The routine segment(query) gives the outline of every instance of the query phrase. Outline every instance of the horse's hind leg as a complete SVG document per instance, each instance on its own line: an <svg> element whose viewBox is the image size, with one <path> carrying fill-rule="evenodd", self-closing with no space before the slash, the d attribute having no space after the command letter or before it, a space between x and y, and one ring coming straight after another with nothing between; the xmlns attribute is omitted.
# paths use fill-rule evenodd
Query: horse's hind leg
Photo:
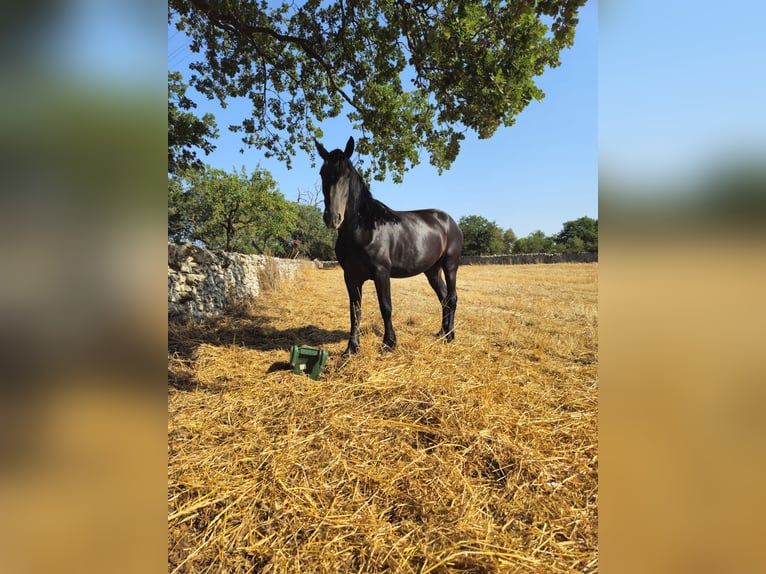
<svg viewBox="0 0 766 574"><path fill-rule="evenodd" d="M454 320L458 299L456 289L456 276L459 265L459 257L452 260L446 259L443 263L443 268L446 284L446 301L444 304L444 309L443 330L446 336L446 341L451 342L454 338Z"/></svg>
<svg viewBox="0 0 766 574"><path fill-rule="evenodd" d="M441 328L437 336L446 336L447 341L451 341L454 337L453 332L453 324L454 310L449 306L448 291L448 286L442 278L440 274L441 265L438 263L425 272L430 285L436 293L442 307L442 323Z"/></svg>

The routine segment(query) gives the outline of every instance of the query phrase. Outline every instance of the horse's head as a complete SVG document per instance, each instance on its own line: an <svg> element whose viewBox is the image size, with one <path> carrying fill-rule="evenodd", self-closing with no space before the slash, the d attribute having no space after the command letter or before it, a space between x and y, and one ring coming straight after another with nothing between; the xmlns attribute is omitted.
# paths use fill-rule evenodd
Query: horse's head
<svg viewBox="0 0 766 574"><path fill-rule="evenodd" d="M316 149L324 162L320 170L325 207L324 216L324 221L327 227L335 229L339 228L343 222L346 206L349 199L352 177L355 172L349 160L354 150L354 138L350 137L344 150L337 149L329 152L315 139Z"/></svg>

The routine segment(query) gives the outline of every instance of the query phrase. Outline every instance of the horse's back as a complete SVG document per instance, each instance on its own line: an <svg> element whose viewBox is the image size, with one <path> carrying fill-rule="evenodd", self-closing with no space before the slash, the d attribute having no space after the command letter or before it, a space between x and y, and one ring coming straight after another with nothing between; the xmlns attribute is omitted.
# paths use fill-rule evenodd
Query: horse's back
<svg viewBox="0 0 766 574"><path fill-rule="evenodd" d="M457 222L447 213L441 210L435 209L424 209L410 212L417 215L425 220L432 221L440 226L443 232L446 244L446 250L451 254L455 254L458 258L462 252L463 238L463 234ZM401 214L409 212L398 212Z"/></svg>
<svg viewBox="0 0 766 574"><path fill-rule="evenodd" d="M409 215L414 216L428 223L441 227L446 235L450 236L451 239L458 239L454 236L458 236L462 244L462 232L453 218L447 213L438 209L420 209L422 210L404 211L400 211L394 212L401 218L407 218Z"/></svg>

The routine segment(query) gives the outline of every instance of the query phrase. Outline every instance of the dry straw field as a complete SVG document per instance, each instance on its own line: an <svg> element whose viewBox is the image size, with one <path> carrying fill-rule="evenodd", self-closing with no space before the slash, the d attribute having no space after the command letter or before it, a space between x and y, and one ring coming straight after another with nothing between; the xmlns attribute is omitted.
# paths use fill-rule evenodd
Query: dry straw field
<svg viewBox="0 0 766 574"><path fill-rule="evenodd" d="M400 346L392 353L380 353L382 324L372 283L364 285L361 352L349 360L342 359L348 328L348 306L341 270L303 269L298 278L219 318L205 323L169 326L169 413L168 560L170 572L382 572L597 572L597 264L553 264L549 265L467 266L459 270L455 343L444 344L434 337L440 326L440 307L424 276L392 281L394 320ZM323 347L331 356L319 382L288 371L289 349L295 344Z"/></svg>

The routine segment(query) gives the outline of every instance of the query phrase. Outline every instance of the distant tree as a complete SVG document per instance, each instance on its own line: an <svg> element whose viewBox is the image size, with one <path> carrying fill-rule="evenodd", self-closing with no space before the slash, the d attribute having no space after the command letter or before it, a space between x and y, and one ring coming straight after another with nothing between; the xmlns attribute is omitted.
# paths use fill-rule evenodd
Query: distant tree
<svg viewBox="0 0 766 574"><path fill-rule="evenodd" d="M509 254L512 253L513 246L517 239L515 234L512 229L509 228L503 232L503 242L505 247L504 252Z"/></svg>
<svg viewBox="0 0 766 574"><path fill-rule="evenodd" d="M296 203L297 217L293 238L301 241L300 252L312 259L329 260L335 259L335 244L337 232L326 227L322 215L322 209L315 205Z"/></svg>
<svg viewBox="0 0 766 574"><path fill-rule="evenodd" d="M170 174L168 178L168 237L170 241L176 242L191 241L193 236L195 217L188 203L188 195L184 189L184 180L180 175L174 174Z"/></svg>
<svg viewBox="0 0 766 574"><path fill-rule="evenodd" d="M197 158L196 150L202 150L207 156L216 146L211 142L219 136L216 123L212 114L208 113L199 118L190 111L196 104L185 95L187 87L183 82L181 74L177 72L168 72L168 172L174 174L179 173L190 168L201 169L204 164Z"/></svg>
<svg viewBox="0 0 766 574"><path fill-rule="evenodd" d="M323 194L321 186L319 183L315 183L314 190L298 190L297 202L298 204L314 206L318 208L323 202Z"/></svg>
<svg viewBox="0 0 766 574"><path fill-rule="evenodd" d="M553 253L555 250L555 243L552 237L547 237L542 230L538 230L531 233L525 238L519 238L514 244L513 249L513 253Z"/></svg>
<svg viewBox="0 0 766 574"><path fill-rule="evenodd" d="M584 241L578 236L573 236L566 240L566 241L563 245L559 244L558 245L561 251L565 253L582 253L588 251L588 249L586 249Z"/></svg>
<svg viewBox="0 0 766 574"><path fill-rule="evenodd" d="M490 221L484 217L476 215L460 217L459 224L464 236L463 250L462 251L463 255L492 255L504 253L505 245L503 241L503 232L494 221Z"/></svg>
<svg viewBox="0 0 766 574"><path fill-rule="evenodd" d="M218 169L187 170L183 173L181 185L178 178L170 178L168 202L169 236L175 240L188 240L201 242L206 248L249 253L283 254L284 240L294 228L296 220L296 208L277 189L274 181L269 172L258 167L248 176L243 166L241 173L228 173Z"/></svg>
<svg viewBox="0 0 766 574"><path fill-rule="evenodd" d="M495 226L494 234L495 236L492 243L494 250L494 255L509 254L510 252L507 245L505 241L504 233L503 229L496 225Z"/></svg>
<svg viewBox="0 0 766 574"><path fill-rule="evenodd" d="M585 216L578 219L565 222L561 231L553 239L560 250L569 253L594 252L598 252L598 220Z"/></svg>

